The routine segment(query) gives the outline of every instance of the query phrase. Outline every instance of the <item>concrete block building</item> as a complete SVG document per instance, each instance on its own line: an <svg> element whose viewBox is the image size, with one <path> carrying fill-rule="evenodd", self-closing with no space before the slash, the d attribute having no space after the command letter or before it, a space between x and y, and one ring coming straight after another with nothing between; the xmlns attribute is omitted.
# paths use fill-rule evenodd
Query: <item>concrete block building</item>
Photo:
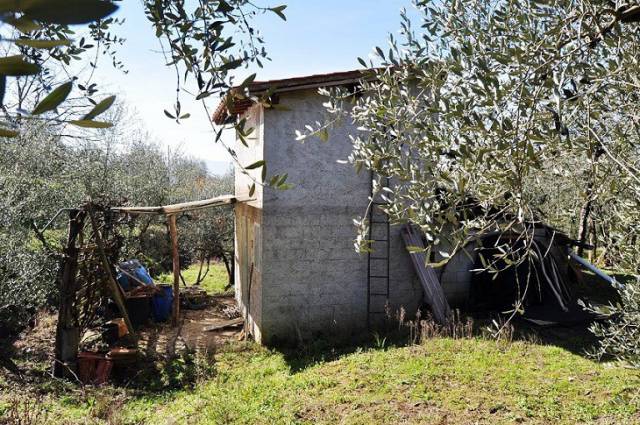
<svg viewBox="0 0 640 425"><path fill-rule="evenodd" d="M360 331L387 311L397 311L402 307L411 315L422 302L422 290L397 226L373 226L371 239L379 239L372 254L358 254L353 246L356 233L353 219L366 213L371 191L371 175L367 172L356 173L352 165L337 162L347 158L352 149L349 136L357 130L348 122L332 131L328 143L318 140L296 141L295 131L304 129L305 125L323 119L325 99L317 93L319 87L352 86L362 77L359 71L251 83L248 89L253 98L271 90L278 108L267 108L249 99L235 101L230 109L223 101L213 119L219 124L245 118L247 127L255 128L247 141L248 147L237 141L234 147L240 163L246 165L265 159L270 174L288 174L288 181L295 187L284 191L258 186L250 201L235 205L236 223L236 297L255 339L266 344L317 336L349 335ZM235 196L244 197L248 195L251 178L236 169ZM261 170L252 170L257 180Z"/></svg>

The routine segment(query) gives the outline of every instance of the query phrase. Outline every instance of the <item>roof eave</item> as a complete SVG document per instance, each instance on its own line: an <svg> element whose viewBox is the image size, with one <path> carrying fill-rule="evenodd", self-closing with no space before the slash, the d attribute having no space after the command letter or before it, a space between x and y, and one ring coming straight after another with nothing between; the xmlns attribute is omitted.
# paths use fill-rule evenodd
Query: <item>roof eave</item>
<svg viewBox="0 0 640 425"><path fill-rule="evenodd" d="M369 70L356 70L352 71L340 72L326 74L321 74L308 76L266 81L255 81L247 87L248 94L250 99L269 93L272 94L305 90L342 86L352 84L356 84L364 79L375 79L375 76ZM213 115L214 122L218 125L231 124L235 116L241 115L249 109L256 102L253 99L251 104L244 104L239 107L233 106L231 112L229 109L230 97L238 87L234 87L221 101ZM240 101L246 101L245 98Z"/></svg>

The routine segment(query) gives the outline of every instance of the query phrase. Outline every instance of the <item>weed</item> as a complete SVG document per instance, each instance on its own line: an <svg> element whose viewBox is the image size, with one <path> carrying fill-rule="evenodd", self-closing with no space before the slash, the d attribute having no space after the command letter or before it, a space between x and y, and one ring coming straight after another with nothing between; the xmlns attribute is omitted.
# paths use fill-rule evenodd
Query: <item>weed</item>
<svg viewBox="0 0 640 425"><path fill-rule="evenodd" d="M386 337L382 337L377 332L373 334L375 348L379 349L380 350L384 350L386 345L387 340Z"/></svg>
<svg viewBox="0 0 640 425"><path fill-rule="evenodd" d="M433 317L429 314L423 319L420 311L418 311L414 320L404 322L400 322L400 326L408 327L409 333L408 338L410 344L419 344L431 339L438 338L467 339L474 337L474 324L473 319L469 317L463 318L458 311L455 311L449 321L445 324L440 324L435 321ZM404 317L401 312L401 317Z"/></svg>
<svg viewBox="0 0 640 425"><path fill-rule="evenodd" d="M40 397L33 399L20 397L12 397L4 407L0 405L0 424L5 425L39 425L47 422L48 418L48 413L42 406L42 401Z"/></svg>
<svg viewBox="0 0 640 425"><path fill-rule="evenodd" d="M121 413L125 402L125 400L110 393L96 392L96 395L87 403L90 405L89 414L91 418L98 419L110 425L118 425L122 423Z"/></svg>
<svg viewBox="0 0 640 425"><path fill-rule="evenodd" d="M214 376L215 370L214 353L206 350L202 352L190 349L186 349L178 355L166 360L160 360L144 359L139 363L140 371L128 384L132 387L142 390L154 392L187 388L194 388L197 384L205 381Z"/></svg>

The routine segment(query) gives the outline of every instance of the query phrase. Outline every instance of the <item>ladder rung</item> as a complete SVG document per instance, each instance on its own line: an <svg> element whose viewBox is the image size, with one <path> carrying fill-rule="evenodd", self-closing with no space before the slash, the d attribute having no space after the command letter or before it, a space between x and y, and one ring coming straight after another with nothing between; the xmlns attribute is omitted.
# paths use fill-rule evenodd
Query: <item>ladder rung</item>
<svg viewBox="0 0 640 425"><path fill-rule="evenodd" d="M373 276L369 276L369 278L387 278L388 280L389 276L383 276L371 275Z"/></svg>
<svg viewBox="0 0 640 425"><path fill-rule="evenodd" d="M372 221L369 223L374 224L388 224L388 222L386 221Z"/></svg>
<svg viewBox="0 0 640 425"><path fill-rule="evenodd" d="M377 242L389 242L389 240L387 239L372 239L372 241Z"/></svg>
<svg viewBox="0 0 640 425"><path fill-rule="evenodd" d="M370 257L371 260L387 260L390 258L386 257Z"/></svg>
<svg viewBox="0 0 640 425"><path fill-rule="evenodd" d="M383 296L387 297L390 295L387 293L371 293L368 295L373 296Z"/></svg>

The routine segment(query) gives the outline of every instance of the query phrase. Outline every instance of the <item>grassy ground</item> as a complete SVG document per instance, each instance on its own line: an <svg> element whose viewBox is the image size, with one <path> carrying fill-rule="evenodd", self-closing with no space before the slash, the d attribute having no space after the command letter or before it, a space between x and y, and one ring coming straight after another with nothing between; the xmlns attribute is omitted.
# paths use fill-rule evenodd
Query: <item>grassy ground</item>
<svg viewBox="0 0 640 425"><path fill-rule="evenodd" d="M252 343L234 342L220 347L212 364L199 357L182 357L144 377L138 376L132 381L147 382L138 388L128 386L80 389L74 385L46 379L27 385L11 382L0 375L0 423L13 423L6 418L12 414L35 417L21 424L61 423L68 424L294 424L369 424L373 423L494 424L640 424L640 371L627 369L618 364L596 362L581 355L585 341L570 331L559 329L543 343L521 342L506 343L478 338L462 339L434 338L417 345L392 345L380 337L343 349L328 348L321 343L291 351L270 350ZM211 294L221 294L227 282L224 265L213 265L203 285ZM197 266L182 272L187 282L195 282ZM45 377L51 362L43 360L41 376Z"/></svg>
<svg viewBox="0 0 640 425"><path fill-rule="evenodd" d="M209 295L219 295L225 293L225 288L228 283L228 275L224 264L220 262L212 262L208 273L200 285ZM199 264L195 264L180 272L189 286L197 281L198 273L200 268ZM156 282L167 283L173 283L173 275L168 273L161 275L155 279ZM206 270L206 263L203 269L203 274Z"/></svg>
<svg viewBox="0 0 640 425"><path fill-rule="evenodd" d="M53 423L167 424L205 424L338 423L359 424L382 423L466 423L499 424L515 423L560 424L590 423L603 424L640 424L640 373L611 364L599 364L557 347L521 342L509 344L479 339L456 340L436 338L419 345L403 347L386 347L379 339L377 345L333 353L325 347L303 352L281 352L268 350L249 343L234 344L216 355L215 374L198 381L194 388L152 393L109 388L45 398L40 402L48 411L47 419ZM318 353L331 356L322 360Z"/></svg>

